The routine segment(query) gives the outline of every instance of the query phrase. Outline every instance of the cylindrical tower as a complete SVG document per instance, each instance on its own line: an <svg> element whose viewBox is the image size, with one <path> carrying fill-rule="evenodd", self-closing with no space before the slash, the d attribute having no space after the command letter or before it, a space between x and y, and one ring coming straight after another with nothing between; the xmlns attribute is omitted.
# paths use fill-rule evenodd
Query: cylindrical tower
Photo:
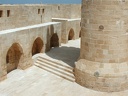
<svg viewBox="0 0 128 96"><path fill-rule="evenodd" d="M75 72L76 82L82 85L83 86L97 90L104 91L119 91L124 90L128 88L128 0L83 0L82 3L82 9L81 32L81 49L80 58L78 62L76 63L75 68Z"/></svg>

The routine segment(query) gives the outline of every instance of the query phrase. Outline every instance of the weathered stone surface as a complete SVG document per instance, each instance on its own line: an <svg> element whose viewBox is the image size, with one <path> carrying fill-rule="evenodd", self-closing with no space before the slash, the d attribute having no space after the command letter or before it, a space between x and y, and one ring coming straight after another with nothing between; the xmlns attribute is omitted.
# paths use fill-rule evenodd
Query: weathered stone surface
<svg viewBox="0 0 128 96"><path fill-rule="evenodd" d="M8 30L0 31L0 42L1 46L0 57L1 64L0 65L0 79L7 75L7 71L9 72L13 70L18 68L23 70L33 65L32 55L37 54L35 53L45 52L49 49L51 49L50 44L50 38L48 37L52 37L53 34L57 34L58 38L59 38L57 42L59 47L61 40L61 24L57 22L49 22L51 23L47 23L36 25L19 28ZM35 42L39 37L40 39L40 41L38 39L36 46L37 47L32 47L35 46ZM41 42L39 41L43 42L44 43L39 43ZM39 45L43 44L42 45L42 46ZM52 27L53 29L50 28ZM48 30L49 28L49 32Z"/></svg>
<svg viewBox="0 0 128 96"><path fill-rule="evenodd" d="M83 0L82 5L82 13L81 24L82 28L81 30L82 34L81 41L81 50L80 59L77 63L75 68L76 82L82 85L96 90L105 91L119 91L124 90L128 88L128 51L127 40L128 42L127 28L127 24L128 16L127 12L128 0L123 1L123 0L117 1L119 0Z"/></svg>
<svg viewBox="0 0 128 96"><path fill-rule="evenodd" d="M48 4L49 5L45 4L33 4L17 5L6 5L2 4L4 5L0 5L0 30L3 30L15 28L28 26L38 24L50 22L52 21L52 18L65 18L70 19L81 18L81 4L53 4L55 5L51 4L52 5Z"/></svg>
<svg viewBox="0 0 128 96"><path fill-rule="evenodd" d="M75 39L79 38L80 26L80 18L81 14L78 14L82 11L80 11L81 5L79 4L72 4L74 5L68 4L63 5L61 4L52 5L42 4L37 4L33 5L28 4L22 5L6 5L2 4L4 5L0 5L0 25L1 23L0 30L0 45L1 49L0 54L0 81L4 80L6 77L7 73L8 73L18 68L23 70L33 65L32 55L34 55L38 53L43 53L48 51L53 47L58 47L61 45L61 41L63 43L67 43L68 41L69 33L71 29L73 30L74 34L71 38ZM52 22L53 18L59 18L58 21ZM63 22L63 18L64 20L65 18L64 23Z"/></svg>
<svg viewBox="0 0 128 96"><path fill-rule="evenodd" d="M70 37L72 37L70 40L77 39L79 38L80 30L80 23L81 19L79 18L73 19L59 18L52 18L52 21L55 22L61 22L61 42L63 43L67 43L69 39L69 35L70 36L69 33L72 32L73 32L74 35Z"/></svg>

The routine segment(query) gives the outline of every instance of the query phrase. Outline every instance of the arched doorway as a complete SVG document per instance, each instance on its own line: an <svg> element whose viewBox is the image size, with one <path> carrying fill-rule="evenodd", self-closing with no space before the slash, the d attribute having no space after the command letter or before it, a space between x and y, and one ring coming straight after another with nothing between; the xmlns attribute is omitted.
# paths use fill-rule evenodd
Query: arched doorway
<svg viewBox="0 0 128 96"><path fill-rule="evenodd" d="M79 33L79 39L81 36L81 30Z"/></svg>
<svg viewBox="0 0 128 96"><path fill-rule="evenodd" d="M59 38L57 34L58 33L54 33L51 38L50 41L50 47L59 47Z"/></svg>
<svg viewBox="0 0 128 96"><path fill-rule="evenodd" d="M17 43L16 43L12 44L12 45L9 49L6 56L7 72L7 73L11 72L13 70L17 69L20 59L21 55L22 57L23 52L21 46Z"/></svg>
<svg viewBox="0 0 128 96"><path fill-rule="evenodd" d="M74 39L74 30L72 29L70 29L68 37L68 40L70 40Z"/></svg>
<svg viewBox="0 0 128 96"><path fill-rule="evenodd" d="M39 37L37 38L36 39L33 44L32 51L32 55L34 55L38 53L42 52L44 43L43 42L41 38Z"/></svg>

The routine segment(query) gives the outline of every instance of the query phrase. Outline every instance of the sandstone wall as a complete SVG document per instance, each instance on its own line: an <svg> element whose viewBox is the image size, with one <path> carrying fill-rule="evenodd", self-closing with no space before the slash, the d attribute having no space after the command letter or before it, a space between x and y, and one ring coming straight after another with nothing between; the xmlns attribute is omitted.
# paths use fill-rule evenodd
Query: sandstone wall
<svg viewBox="0 0 128 96"><path fill-rule="evenodd" d="M32 25L38 24L42 23L51 22L51 6L39 5L0 5L0 23L1 27L0 25L0 30L11 29L21 27Z"/></svg>
<svg viewBox="0 0 128 96"><path fill-rule="evenodd" d="M61 24L56 22L49 22L51 23L46 23L38 25L31 26L27 27L18 28L9 30L1 31L0 32L0 39L1 37L0 44L1 49L0 54L0 81L6 78L7 72L7 53L10 47L15 43L19 44L22 47L20 48L24 51L22 51L22 55L19 62L18 67L20 69L25 69L33 64L32 59L32 50L33 44L36 39L36 38L40 37L42 39L43 43L42 53L43 52L47 52L45 51L50 50L51 46L50 48L50 38L54 35L52 34L56 33L59 39L58 43L60 46L61 40Z"/></svg>
<svg viewBox="0 0 128 96"><path fill-rule="evenodd" d="M81 19L80 18L74 19L67 19L57 18L53 18L52 21L57 22L61 22L61 42L63 43L67 43L68 42L68 38L70 30L73 29L74 33L73 40L74 38L74 40L79 38L80 31L81 29L80 30L80 25Z"/></svg>
<svg viewBox="0 0 128 96"><path fill-rule="evenodd" d="M81 10L80 12L81 8L81 4L54 4L50 5L52 6L52 17L55 18L65 18L72 19L77 18L81 18Z"/></svg>
<svg viewBox="0 0 128 96"><path fill-rule="evenodd" d="M83 0L82 5L82 19L81 23L82 27L81 32L82 30L81 45L81 49L80 58L81 58L76 65L76 69L75 73L76 77L76 82L77 82L82 85L96 90L105 91L118 91L123 90L128 88L128 26L128 22L127 24L128 18L128 0Z"/></svg>
<svg viewBox="0 0 128 96"><path fill-rule="evenodd" d="M0 5L0 30L11 29L21 27L32 25L38 24L42 23L51 22L52 17L63 18L80 18L81 13L80 12L81 5L77 5L73 4L75 5L67 4L63 5L61 4L53 5L41 4L33 5L35 4L31 5L28 4L24 5Z"/></svg>

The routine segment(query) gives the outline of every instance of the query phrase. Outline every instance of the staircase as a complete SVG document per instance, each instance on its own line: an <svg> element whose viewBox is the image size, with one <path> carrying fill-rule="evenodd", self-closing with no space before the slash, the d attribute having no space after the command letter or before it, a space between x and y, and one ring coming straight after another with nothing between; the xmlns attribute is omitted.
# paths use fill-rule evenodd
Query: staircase
<svg viewBox="0 0 128 96"><path fill-rule="evenodd" d="M75 82L75 76L74 78L73 68L67 65L60 61L55 60L51 58L44 58L43 56L39 56L35 62L34 65L35 63L35 67L36 66L47 71L56 75L63 78L68 80L72 82Z"/></svg>

